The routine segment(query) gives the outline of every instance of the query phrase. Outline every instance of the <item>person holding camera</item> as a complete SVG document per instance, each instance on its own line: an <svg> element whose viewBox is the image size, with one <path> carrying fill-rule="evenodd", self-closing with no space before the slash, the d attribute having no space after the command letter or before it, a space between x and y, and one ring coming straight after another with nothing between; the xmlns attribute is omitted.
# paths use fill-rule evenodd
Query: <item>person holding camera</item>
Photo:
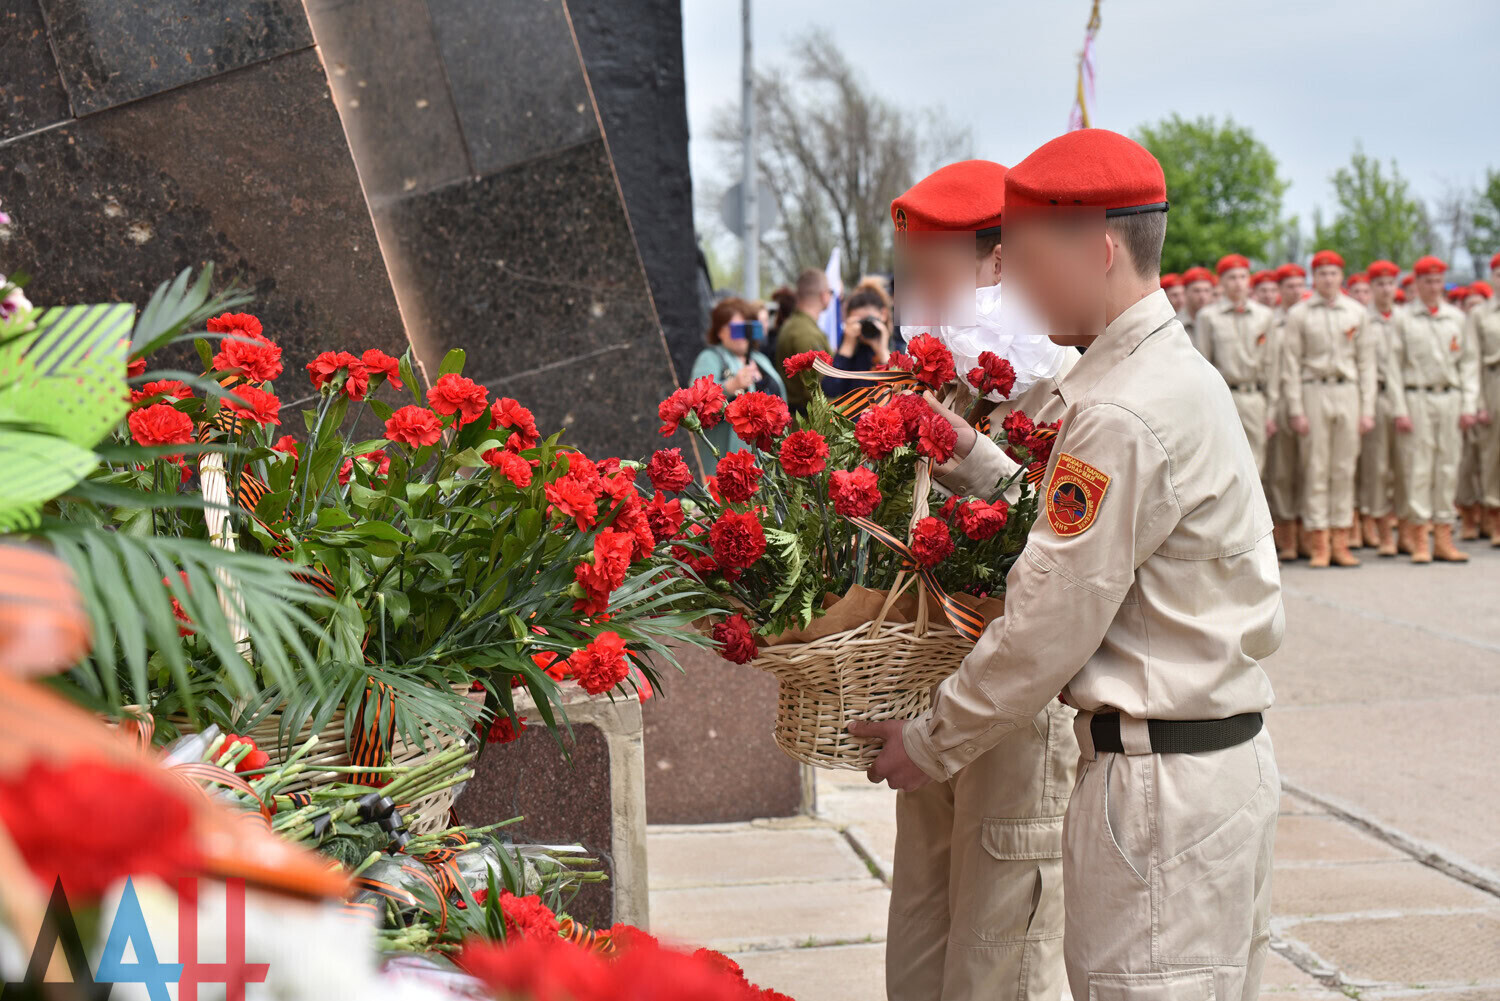
<svg viewBox="0 0 1500 1001"><path fill-rule="evenodd" d="M689 382L708 375L718 383L729 401L750 390L787 398L786 385L776 367L759 349L765 337L762 321L748 318L755 315L751 305L737 298L728 298L719 302L712 311L706 338L707 345L696 359ZM704 432L720 455L747 447L733 432L727 421L723 421ZM713 475L717 459L711 454L703 454L706 475Z"/></svg>
<svg viewBox="0 0 1500 1001"><path fill-rule="evenodd" d="M885 318L885 303L879 293L871 288L861 288L848 298L842 336L833 360L834 366L844 371L871 371L888 365L891 353L890 345L891 329ZM865 384L856 380L825 376L821 387L828 399L834 399Z"/></svg>

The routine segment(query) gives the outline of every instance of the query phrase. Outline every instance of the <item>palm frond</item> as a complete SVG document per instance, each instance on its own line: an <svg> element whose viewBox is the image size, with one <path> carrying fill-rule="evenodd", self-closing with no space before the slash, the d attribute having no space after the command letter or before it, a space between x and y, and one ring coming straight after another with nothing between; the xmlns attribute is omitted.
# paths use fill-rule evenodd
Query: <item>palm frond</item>
<svg viewBox="0 0 1500 1001"><path fill-rule="evenodd" d="M210 296L213 273L212 264L204 267L197 280L190 285L191 269L185 269L172 281L159 285L140 314L131 341L131 356L140 356L148 354L190 329L200 329L210 317L252 301L250 296L232 288Z"/></svg>

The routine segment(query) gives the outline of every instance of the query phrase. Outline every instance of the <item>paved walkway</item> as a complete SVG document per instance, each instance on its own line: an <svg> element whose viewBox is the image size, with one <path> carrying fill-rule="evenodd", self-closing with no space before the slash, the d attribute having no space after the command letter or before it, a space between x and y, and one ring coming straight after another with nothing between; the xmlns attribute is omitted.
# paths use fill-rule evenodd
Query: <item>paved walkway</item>
<svg viewBox="0 0 1500 1001"><path fill-rule="evenodd" d="M1288 625L1285 646L1267 665L1279 697L1270 722L1286 789L1277 836L1273 954L1263 983L1263 997L1288 1001L1337 1001L1345 996L1373 1001L1500 1001L1500 756L1500 575L1500 551L1467 543L1474 560L1466 566L1413 567L1404 561L1380 560L1352 572L1289 567L1284 576ZM751 980L806 1001L872 1001L883 997L885 913L894 836L893 793L855 773L819 771L816 816L728 825L652 828L649 841L652 924L657 933L733 952Z"/></svg>

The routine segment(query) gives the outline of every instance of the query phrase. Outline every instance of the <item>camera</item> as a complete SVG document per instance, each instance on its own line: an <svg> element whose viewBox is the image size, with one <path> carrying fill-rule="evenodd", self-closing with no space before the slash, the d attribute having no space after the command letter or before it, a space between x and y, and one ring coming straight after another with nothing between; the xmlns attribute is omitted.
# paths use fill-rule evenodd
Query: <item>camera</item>
<svg viewBox="0 0 1500 1001"><path fill-rule="evenodd" d="M882 336L882 332L880 326L877 321L869 318L860 320L859 335L860 339L865 341L878 342Z"/></svg>

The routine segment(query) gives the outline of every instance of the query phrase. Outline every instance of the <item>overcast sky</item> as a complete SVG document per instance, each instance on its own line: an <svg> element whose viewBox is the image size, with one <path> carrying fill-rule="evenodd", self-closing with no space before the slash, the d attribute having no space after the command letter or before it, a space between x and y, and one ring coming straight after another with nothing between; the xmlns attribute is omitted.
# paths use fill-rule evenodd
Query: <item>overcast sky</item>
<svg viewBox="0 0 1500 1001"><path fill-rule="evenodd" d="M1270 147L1290 184L1283 206L1309 229L1313 206L1331 204L1330 173L1347 161L1357 142L1382 161L1394 157L1419 194L1431 199L1449 184L1475 185L1488 167L1500 169L1500 0L1269 0L1228 4L1189 0L1103 0L1096 58L1098 103L1092 124L1126 133L1169 114L1231 116ZM1089 0L754 0L754 39L758 68L785 61L783 53L809 26L825 26L878 92L903 107L941 107L954 122L971 129L975 155L1011 164L1066 128ZM695 186L724 183L720 156L706 137L714 110L739 103L741 0L683 0L687 96Z"/></svg>

